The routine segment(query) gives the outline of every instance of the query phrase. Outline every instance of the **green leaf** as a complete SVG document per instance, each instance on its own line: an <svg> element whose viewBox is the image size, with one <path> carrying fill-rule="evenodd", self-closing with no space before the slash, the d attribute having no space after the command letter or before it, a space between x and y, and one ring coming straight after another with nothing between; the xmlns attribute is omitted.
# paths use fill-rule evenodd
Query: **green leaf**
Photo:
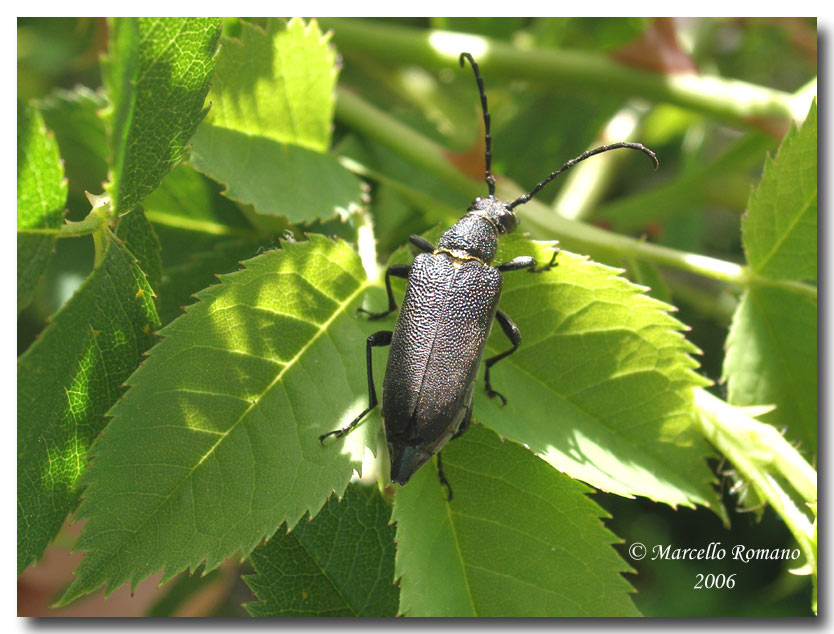
<svg viewBox="0 0 834 634"><path fill-rule="evenodd" d="M787 289L769 286L751 286L745 292L733 318L733 322L728 337L723 376L728 383L728 403L741 406L776 405L776 409L760 417L762 421L771 423L780 429L784 428L789 439L800 442L799 450L815 458L817 446L817 303L810 296Z"/></svg>
<svg viewBox="0 0 834 634"><path fill-rule="evenodd" d="M159 288L162 278L162 262L160 253L161 247L158 237L142 211L138 210L123 217L119 226L119 237L123 240L125 245L137 260L151 287L154 291Z"/></svg>
<svg viewBox="0 0 834 634"><path fill-rule="evenodd" d="M122 393L122 383L139 363L142 354L151 344L158 321L152 299L152 291L131 253L116 240L109 239L103 261L62 309L53 317L52 322L19 360L17 376L18 430L18 573L40 556L77 502L77 482L84 469L87 448L105 425L104 414ZM138 222L138 211L121 222Z"/></svg>
<svg viewBox="0 0 834 634"><path fill-rule="evenodd" d="M182 313L183 307L193 302L193 294L217 282L217 274L227 273L237 270L241 261L252 257L263 250L263 246L253 239L219 238L212 236L201 243L201 248L194 253L186 253L187 259L166 267L162 282L158 291L160 320L163 324L167 324ZM185 231L173 232L167 229L165 233L167 240L174 240L178 243L194 243L195 237L193 232ZM205 235L197 238L207 238ZM176 238L171 236L177 234Z"/></svg>
<svg viewBox="0 0 834 634"><path fill-rule="evenodd" d="M397 550L396 571L401 587L400 611L408 616L490 616L505 617L538 616L639 616L629 597L630 586L620 573L630 570L610 545L618 540L599 520L607 514L587 497L588 487L570 479L514 443L503 443L481 425L474 425L466 434L443 449L443 469L454 491L454 501L446 502L433 462L417 472L410 483L396 493L393 516L397 523Z"/></svg>
<svg viewBox="0 0 834 634"><path fill-rule="evenodd" d="M391 509L375 489L359 485L348 486L342 500L330 500L314 520L300 523L293 532L287 533L279 529L269 541L252 552L251 558L257 574L243 577L260 601L244 605L252 616L285 617L361 616L366 617L396 616L399 591L394 583L395 529L390 521Z"/></svg>
<svg viewBox="0 0 834 634"><path fill-rule="evenodd" d="M165 581L187 567L194 570L204 561L207 572L238 550L244 557L283 523L292 528L306 512L315 515L332 492L342 495L354 468L359 468L364 444L375 443L373 418L343 443L322 448L317 436L349 421L360 400L367 398L363 355L356 348L375 327L353 317L367 284L358 256L347 244L312 235L309 242L293 243L245 262L246 269L221 277L222 283L203 290L188 311L161 331L163 339L127 383L132 387L110 413L114 418L95 444L79 517L89 519L77 548L89 552L77 570L78 577L61 600L64 604L106 583L109 591L130 579L133 584L163 568Z"/></svg>
<svg viewBox="0 0 834 634"><path fill-rule="evenodd" d="M61 158L54 137L49 133L39 112L30 106L18 101L17 112L17 307L18 313L32 301L36 284L45 270L54 249L55 235L26 233L26 229L58 229L62 223L67 190Z"/></svg>
<svg viewBox="0 0 834 634"><path fill-rule="evenodd" d="M109 53L104 65L104 80L111 106L107 117L111 131L111 170L108 191L112 197L114 212L118 214L130 211L158 186L162 180L183 158L186 146L206 111L203 106L209 86L220 29L220 21L215 18L116 18L111 23L111 39Z"/></svg>
<svg viewBox="0 0 834 634"><path fill-rule="evenodd" d="M519 351L492 367L492 386L507 397L507 406L486 397L481 378L475 393L474 417L504 437L526 445L558 469L597 488L626 496L640 495L672 505L705 504L721 515L724 511L711 485L713 477L704 460L712 453L692 423L692 387L706 383L692 370L697 364L689 355L698 350L679 333L685 326L668 314L671 307L642 293L640 288L617 275L618 271L562 250L557 258L558 266L549 272L535 275L519 272L505 274L500 307L518 326L523 338ZM495 260L502 263L520 255L533 255L540 263L549 261L553 246L512 236L504 239ZM486 356L506 351L510 345L500 328L493 328ZM394 261L409 257L401 250Z"/></svg>
<svg viewBox="0 0 834 634"><path fill-rule="evenodd" d="M62 602L69 601L106 583L109 590L130 579L133 584L162 568L166 579L204 562L208 571L238 550L244 556L285 521L291 529L306 511L313 517L333 490L341 495L366 446L376 448L377 415L348 437L321 448L316 436L347 423L368 403L363 340L372 332L390 327L392 322L369 322L353 316L369 286L357 256L346 244L311 235L311 242L294 243L246 262L246 270L220 277L222 283L198 293L199 301L162 331L165 338L128 382L133 387L111 412L114 418L96 444L80 516L89 520L78 546L88 552ZM691 387L699 382L687 353L695 349L676 331L682 326L665 313L666 305L644 296L611 269L562 253L559 268L547 275L507 274L504 308L518 321L526 340L520 351L494 368L494 385L510 397L505 409L477 394L476 416L504 435L527 443L561 470L624 495L642 494L674 504L716 504L704 458L710 453L690 427ZM518 238L509 240L498 261L524 252L546 261L550 247ZM492 351L507 349L505 340L493 340ZM375 365L379 378L385 366L377 353Z"/></svg>
<svg viewBox="0 0 834 634"><path fill-rule="evenodd" d="M774 159L767 159L760 184L751 194L746 215L742 224L742 236L749 265L757 273L770 279L817 280L817 122L816 99L806 119L799 131L793 128L784 139Z"/></svg>
<svg viewBox="0 0 834 634"><path fill-rule="evenodd" d="M100 192L107 177L107 138L104 123L97 113L107 105L107 101L103 94L80 86L72 90L57 90L39 103L39 108L49 128L54 131L62 155L66 162L67 177L72 191L82 195L85 191Z"/></svg>
<svg viewBox="0 0 834 634"><path fill-rule="evenodd" d="M213 108L193 139L192 165L227 187L225 194L234 200L253 205L258 213L285 216L294 222L308 222L340 215L345 216L360 207L363 198L362 183L338 163L334 156L326 153L330 143L336 78L335 54L314 20L308 26L299 18L286 24L278 20L268 20L265 30L243 21L240 39L224 38L210 95Z"/></svg>

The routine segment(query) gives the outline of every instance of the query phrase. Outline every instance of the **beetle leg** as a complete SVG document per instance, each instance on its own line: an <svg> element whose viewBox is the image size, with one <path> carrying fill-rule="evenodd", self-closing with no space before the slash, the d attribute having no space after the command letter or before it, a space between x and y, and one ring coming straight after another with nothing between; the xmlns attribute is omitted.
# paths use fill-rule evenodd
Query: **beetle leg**
<svg viewBox="0 0 834 634"><path fill-rule="evenodd" d="M421 236L417 235L411 235L408 240L415 246L423 252L431 253L436 249L435 245L434 245L426 239Z"/></svg>
<svg viewBox="0 0 834 634"><path fill-rule="evenodd" d="M407 279L411 268L409 265L390 265L386 271L385 279L388 301L388 309L382 312L374 313L360 307L357 311L368 315L368 320L377 320L386 317L397 309L397 305L394 298L391 286L390 279L392 275L403 279Z"/></svg>
<svg viewBox="0 0 834 634"><path fill-rule="evenodd" d="M485 381L487 394L491 398L497 396L502 400L502 405L506 405L507 400L504 396L492 389L490 381L490 369L492 365L516 351L521 343L521 334L518 328L507 315L499 309L496 314L496 319L501 326L503 331L512 344L512 348L504 352L487 359L485 363Z"/></svg>
<svg viewBox="0 0 834 634"><path fill-rule="evenodd" d="M328 432L319 436L319 440L323 444L324 439L331 435L335 435L341 437L348 433L371 411L377 406L378 402L374 381L372 367L372 348L390 345L393 331L379 331L367 337L366 344L366 360L369 396L369 406L364 410L354 419L346 427Z"/></svg>
<svg viewBox="0 0 834 634"><path fill-rule="evenodd" d="M442 452L438 452L437 457L437 463L438 475L440 482L442 486L446 487L448 493L447 502L452 500L453 496L452 489L448 481L445 476L442 465L442 458L441 456Z"/></svg>
<svg viewBox="0 0 834 634"><path fill-rule="evenodd" d="M502 272L508 272L526 269L531 273L543 273L558 265L555 261L560 249L555 249L549 263L541 268L536 269L537 262L532 256L520 256L495 267Z"/></svg>

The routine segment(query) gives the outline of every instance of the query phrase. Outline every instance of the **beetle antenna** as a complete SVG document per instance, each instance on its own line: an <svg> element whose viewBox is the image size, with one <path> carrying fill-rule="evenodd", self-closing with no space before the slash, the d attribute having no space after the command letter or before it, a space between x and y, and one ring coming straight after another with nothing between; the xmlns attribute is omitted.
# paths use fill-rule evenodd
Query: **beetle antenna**
<svg viewBox="0 0 834 634"><path fill-rule="evenodd" d="M467 52L462 52L459 58L460 67L464 67L464 60L467 59L470 63L474 72L478 87L482 105L483 116L485 131L485 180L488 187L489 195L492 197L495 191L495 179L491 172L491 160L492 156L491 149L490 118L487 105L487 97L485 93L483 81L480 75L478 65L474 60L471 54Z"/></svg>
<svg viewBox="0 0 834 634"><path fill-rule="evenodd" d="M578 163L594 155L616 149L624 148L636 150L648 155L652 162L655 170L659 164L656 156L654 152L639 143L620 142L614 144L601 146L592 150L587 151L577 157L566 162L562 167L555 171L533 188L531 192L521 196L506 206L511 210L517 206L527 203L531 198L544 188L544 186L563 172L569 169Z"/></svg>

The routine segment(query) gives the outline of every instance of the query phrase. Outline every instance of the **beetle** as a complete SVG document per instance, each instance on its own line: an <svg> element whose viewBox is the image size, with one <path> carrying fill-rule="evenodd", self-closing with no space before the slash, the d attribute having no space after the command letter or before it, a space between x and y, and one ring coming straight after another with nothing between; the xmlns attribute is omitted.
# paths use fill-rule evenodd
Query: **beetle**
<svg viewBox="0 0 834 634"><path fill-rule="evenodd" d="M507 399L491 387L490 370L495 364L515 352L521 344L521 333L510 317L498 308L504 273L523 270L540 275L556 266L557 249L547 264L539 268L534 257L521 256L493 266L499 237L515 230L520 222L513 210L529 201L550 181L579 162L600 153L621 148L637 150L649 156L656 170L658 163L655 153L639 143L622 142L598 147L570 160L527 193L506 204L495 197L495 179L491 171L491 135L487 99L479 68L471 54L463 52L458 59L463 68L467 59L473 70L480 95L485 133L485 180L489 196L475 198L464 216L442 235L436 246L421 236L411 235L408 241L420 251L411 265L390 265L385 273L388 309L377 313L357 309L371 320L383 319L397 309L391 286L391 276L407 279L407 288L394 330L381 330L366 338L366 360L369 406L343 428L320 435L321 443L330 436L344 437L378 404L372 369L372 348L391 345L383 385L382 420L390 458L390 480L404 486L416 471L436 453L439 479L448 492L447 500L452 500L452 490L442 470L441 448L467 431L472 417L475 380L493 322L497 320L512 347L485 360L485 389L490 398L498 397L504 405Z"/></svg>

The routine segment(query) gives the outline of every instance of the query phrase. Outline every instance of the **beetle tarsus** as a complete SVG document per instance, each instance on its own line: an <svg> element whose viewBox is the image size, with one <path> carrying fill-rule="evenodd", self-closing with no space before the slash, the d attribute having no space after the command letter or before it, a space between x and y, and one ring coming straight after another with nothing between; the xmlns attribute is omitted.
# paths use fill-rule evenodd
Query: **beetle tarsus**
<svg viewBox="0 0 834 634"><path fill-rule="evenodd" d="M445 476L442 465L442 461L441 452L437 453L437 463L438 475L440 484L446 488L448 494L446 500L448 502L452 501L453 497L452 489L448 481Z"/></svg>
<svg viewBox="0 0 834 634"><path fill-rule="evenodd" d="M492 389L491 387L487 386L486 390L489 398L494 398L497 396L501 401L501 406L504 407L507 403L507 399L500 393Z"/></svg>
<svg viewBox="0 0 834 634"><path fill-rule="evenodd" d="M548 264L542 267L538 268L533 267L527 270L532 273L544 273L559 265L556 261L557 256L560 250L556 249L554 251L550 261Z"/></svg>

